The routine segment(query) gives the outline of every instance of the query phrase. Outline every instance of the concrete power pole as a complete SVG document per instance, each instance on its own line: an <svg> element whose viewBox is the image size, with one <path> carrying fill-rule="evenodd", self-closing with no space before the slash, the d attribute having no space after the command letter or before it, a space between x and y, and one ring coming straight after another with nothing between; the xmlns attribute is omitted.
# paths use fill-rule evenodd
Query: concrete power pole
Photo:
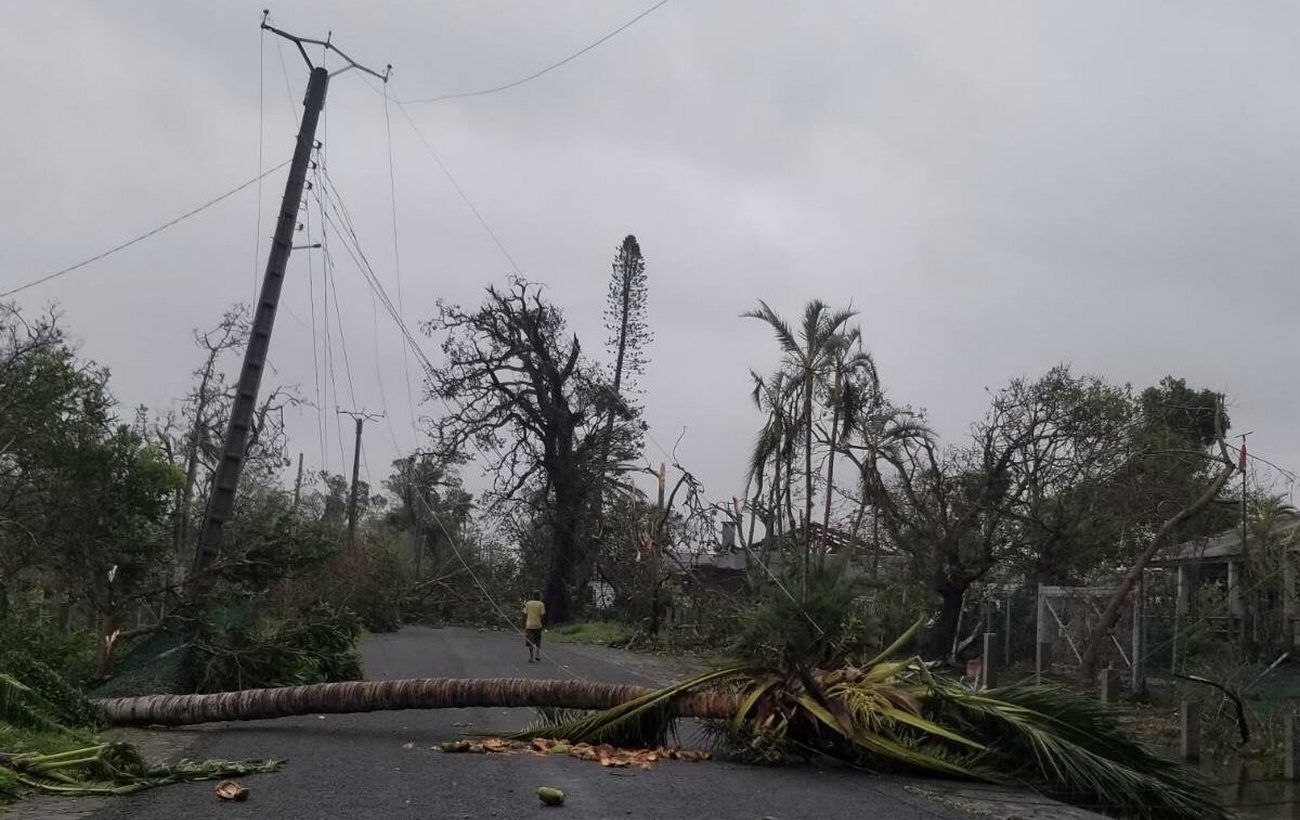
<svg viewBox="0 0 1300 820"><path fill-rule="evenodd" d="M348 526L348 547L352 548L355 544L355 534L357 518L359 471L363 428L365 421L382 418L384 414L369 414L364 412L337 410L340 414L352 416L355 422L354 460L351 479L350 493L347 510Z"/></svg>
<svg viewBox="0 0 1300 820"><path fill-rule="evenodd" d="M303 44L319 45L340 55L348 64L336 73L355 68L387 82L389 71L380 74L357 64L328 42L294 36L268 25L264 11L262 28L295 43L311 71L306 91L303 115L257 304L232 408L195 557L195 572L206 570L220 554L223 527L233 512L237 485L244 465L246 451L286 268L290 254L311 153L316 146L315 134L331 74L323 66L314 66Z"/></svg>

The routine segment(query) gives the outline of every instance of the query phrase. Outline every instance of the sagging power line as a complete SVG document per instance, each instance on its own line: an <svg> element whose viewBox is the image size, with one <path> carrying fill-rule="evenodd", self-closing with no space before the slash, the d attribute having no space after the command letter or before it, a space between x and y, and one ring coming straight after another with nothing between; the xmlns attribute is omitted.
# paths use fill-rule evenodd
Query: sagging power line
<svg viewBox="0 0 1300 820"><path fill-rule="evenodd" d="M512 81L499 85L480 89L446 93L434 96L397 101L399 105L433 103L454 99L484 96L508 90L527 83L561 67L601 45L624 31L666 4L670 0L660 0L618 27L588 45L541 69Z"/></svg>
<svg viewBox="0 0 1300 820"><path fill-rule="evenodd" d="M69 266L37 278L0 293L0 298L6 298L71 273L158 234L222 202L290 164L291 160L286 160L206 202L144 233L127 240L100 253Z"/></svg>

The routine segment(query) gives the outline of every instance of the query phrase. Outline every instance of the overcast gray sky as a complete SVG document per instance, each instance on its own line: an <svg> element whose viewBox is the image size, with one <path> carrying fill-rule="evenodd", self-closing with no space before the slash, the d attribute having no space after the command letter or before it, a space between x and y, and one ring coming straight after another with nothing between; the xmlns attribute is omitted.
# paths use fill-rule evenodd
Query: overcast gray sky
<svg viewBox="0 0 1300 820"><path fill-rule="evenodd" d="M1227 393L1236 430L1254 430L1253 450L1300 469L1300 381L1294 377L1300 204L1299 5L1279 2L740 2L673 0L616 38L544 77L499 94L410 107L414 118L522 270L550 290L592 352L604 338L599 320L611 256L624 234L636 233L648 261L654 345L644 387L653 436L667 448L686 429L679 452L719 498L741 491L747 444L760 419L747 403L747 369L773 366L776 347L758 323L736 318L760 297L792 315L811 297L854 307L892 397L927 409L945 436L958 437L987 404L985 390L1064 361L1115 381L1145 385L1170 372ZM260 121L266 168L289 157L307 71L298 55L258 33L261 3L13 2L0 3L3 102L0 290L57 269L158 224L257 174ZM190 328L213 324L227 304L249 298L283 184L283 171L261 185L262 225L253 188L158 236L17 298L27 308L57 300L87 354L110 366L122 402L161 407L185 392L196 357ZM273 22L303 35L325 35L361 62L395 65L391 94L405 99L497 85L534 71L616 28L650 1L275 2ZM402 285L408 322L430 316L436 297L475 303L484 284L502 281L510 266L392 107ZM380 277L395 291L384 99L350 73L330 84L325 139L329 166ZM412 446L398 335L380 314L377 356L370 292L340 254L336 281L358 403L380 410L380 376L393 425L370 428L367 459L377 482L395 450ZM271 354L277 375L314 397L307 252L293 257ZM293 419L295 448L322 462L315 410ZM326 466L342 469L330 397ZM351 404L339 357L340 404Z"/></svg>

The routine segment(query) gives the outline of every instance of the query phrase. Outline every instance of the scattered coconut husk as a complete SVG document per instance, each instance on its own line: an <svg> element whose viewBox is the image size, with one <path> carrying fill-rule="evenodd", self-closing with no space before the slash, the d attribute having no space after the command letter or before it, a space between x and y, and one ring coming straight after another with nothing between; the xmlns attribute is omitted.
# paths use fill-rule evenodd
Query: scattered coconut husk
<svg viewBox="0 0 1300 820"><path fill-rule="evenodd" d="M490 737L478 742L462 740L449 742L433 747L447 753L531 754L537 756L567 755L578 759L596 762L606 768L626 768L635 766L647 770L660 761L671 760L687 762L698 762L710 759L712 753L702 750L694 750L663 746L652 748L620 748L609 744L571 743L566 741L540 738L524 741Z"/></svg>
<svg viewBox="0 0 1300 820"><path fill-rule="evenodd" d="M216 785L215 790L216 796L224 800L237 801L243 801L247 799L250 792L248 788L233 780L226 779L221 781Z"/></svg>

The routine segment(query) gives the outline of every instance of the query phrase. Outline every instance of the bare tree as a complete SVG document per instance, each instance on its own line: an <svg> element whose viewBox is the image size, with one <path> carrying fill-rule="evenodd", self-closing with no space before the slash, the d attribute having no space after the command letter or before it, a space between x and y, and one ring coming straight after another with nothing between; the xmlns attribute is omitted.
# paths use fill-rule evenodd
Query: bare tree
<svg viewBox="0 0 1300 820"><path fill-rule="evenodd" d="M506 288L488 287L485 302L474 311L440 303L438 316L424 326L427 333L443 333L446 364L430 373L430 393L453 404L449 413L436 423L435 433L443 457L464 456L471 446L486 458L495 481L490 495L491 505L541 503L550 532L550 553L543 597L550 618L561 623L571 616L571 588L585 551L581 536L607 446L612 463L625 460L632 434L626 425L615 424L608 440L604 434L609 392L599 381L592 366L582 358L578 337L568 335L561 310L543 299L541 286L513 277Z"/></svg>
<svg viewBox="0 0 1300 820"><path fill-rule="evenodd" d="M195 342L205 353L203 364L194 372L195 387L185 401L181 416L188 422L188 430L185 435L184 482L178 491L174 510L173 545L179 557L189 542L194 491L199 471L201 445L211 447L212 434L223 418L216 411L226 391L224 376L218 368L224 355L239 348L247 336L249 325L247 311L241 306L235 306L226 312L216 327L207 331L194 331Z"/></svg>

